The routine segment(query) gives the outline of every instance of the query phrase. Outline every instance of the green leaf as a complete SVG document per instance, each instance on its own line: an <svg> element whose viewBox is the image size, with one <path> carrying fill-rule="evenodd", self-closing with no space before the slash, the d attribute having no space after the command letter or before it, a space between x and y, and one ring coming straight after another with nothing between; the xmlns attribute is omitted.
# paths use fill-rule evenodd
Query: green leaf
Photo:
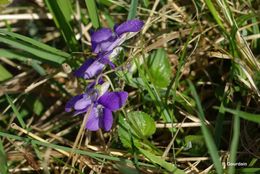
<svg viewBox="0 0 260 174"><path fill-rule="evenodd" d="M177 120L172 112L169 112L169 110L165 105L165 104L162 100L161 96L159 95L159 91L156 87L155 81L154 81L152 76L146 64L143 65L142 70L140 65L141 63L138 59L134 59L139 74L145 87L145 90L147 90L150 96L154 101L156 105L156 109L157 109L159 113L162 113L162 118L163 118L165 122L171 123L175 121ZM152 82L151 85L148 81L148 77ZM169 129L174 131L177 129L173 128L169 128ZM145 77L145 73L147 73L146 75ZM163 80L161 79L160 79L158 80Z"/></svg>
<svg viewBox="0 0 260 174"><path fill-rule="evenodd" d="M173 173L176 174L185 174L185 172L177 168L174 164L167 162L159 156L154 155L154 154L140 148L138 148L141 153L152 162L159 165L164 168L168 171Z"/></svg>
<svg viewBox="0 0 260 174"><path fill-rule="evenodd" d="M119 125L118 132L119 138L124 147L128 148L132 148L132 144L133 142L135 146L141 146L141 142L135 132L130 129L130 126L125 119L121 116L119 116Z"/></svg>
<svg viewBox="0 0 260 174"><path fill-rule="evenodd" d="M40 99L36 99L33 104L33 110L35 114L39 116L43 110L44 107L43 106L42 101L41 103Z"/></svg>
<svg viewBox="0 0 260 174"><path fill-rule="evenodd" d="M155 121L154 121L152 117L151 117L147 114L143 112L139 111L136 111L128 113L128 118L133 128L134 127L136 128L134 129L143 136L146 137L148 137L155 133L156 129Z"/></svg>
<svg viewBox="0 0 260 174"><path fill-rule="evenodd" d="M128 18L126 19L130 20L135 18L137 12L138 0L131 0L130 11L129 9Z"/></svg>
<svg viewBox="0 0 260 174"><path fill-rule="evenodd" d="M12 74L7 70L6 71L5 67L0 64L0 82L3 81L7 80L8 79L12 78Z"/></svg>
<svg viewBox="0 0 260 174"><path fill-rule="evenodd" d="M147 114L143 112L135 111L133 112L128 113L128 119L124 119L121 115L119 118L119 127L118 131L119 137L124 147L131 148L132 144L133 142L135 146L142 147L142 146L148 148L146 149L151 149L153 148L146 138L154 134L156 129L154 120Z"/></svg>
<svg viewBox="0 0 260 174"><path fill-rule="evenodd" d="M95 0L85 0L85 1L88 11L89 16L94 28L96 28L96 29L100 27L100 23L98 15L98 11L97 9Z"/></svg>
<svg viewBox="0 0 260 174"><path fill-rule="evenodd" d="M150 79L156 86L161 87L167 87L170 81L171 74L171 68L170 63L165 50L161 48L152 53L148 58L147 67L148 65L149 72L151 76L149 76L153 79Z"/></svg>
<svg viewBox="0 0 260 174"><path fill-rule="evenodd" d="M8 174L8 167L6 154L2 143L2 141L0 138L0 163L1 165L0 170L0 174Z"/></svg>
<svg viewBox="0 0 260 174"><path fill-rule="evenodd" d="M228 109L230 108L224 108L225 111L230 113L236 116L238 116L246 120L258 123L260 123L260 114L254 114L238 110Z"/></svg>
<svg viewBox="0 0 260 174"><path fill-rule="evenodd" d="M45 2L49 10L53 16L54 22L61 32L63 37L70 49L72 51L76 52L78 49L77 41L75 37L75 34L71 25L70 26L71 17L69 9L72 9L71 4L71 2L67 0L58 2L58 1L49 0L45 0ZM65 3L66 8L62 7L64 6ZM69 17L67 16L70 15Z"/></svg>

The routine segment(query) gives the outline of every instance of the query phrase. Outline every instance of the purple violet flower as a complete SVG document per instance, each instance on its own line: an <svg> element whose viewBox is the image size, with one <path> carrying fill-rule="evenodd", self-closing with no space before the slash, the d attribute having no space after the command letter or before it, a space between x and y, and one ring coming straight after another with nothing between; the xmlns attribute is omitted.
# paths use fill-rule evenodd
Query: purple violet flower
<svg viewBox="0 0 260 174"><path fill-rule="evenodd" d="M91 37L92 49L94 53L98 54L96 59L91 58L86 60L84 64L78 69L73 73L77 77L81 77L85 79L89 79L94 77L100 74L104 68L106 64L109 64L111 68L115 68L115 65L110 60L117 56L120 49L116 49L116 47L118 47L126 40L132 37L140 31L144 24L141 20L135 19L134 20L130 20L123 23L117 26L114 26L114 32L112 32L112 30L108 28L103 28L96 31L91 34Z"/></svg>
<svg viewBox="0 0 260 174"><path fill-rule="evenodd" d="M105 131L109 131L111 129L113 122L112 110L113 111L115 111L121 108L125 103L127 99L128 95L128 93L124 91L120 91L122 92L107 92L103 95L97 100L97 103L93 108L91 112L88 120L86 124L86 128L92 131L95 131L99 129L99 128L103 128Z"/></svg>
<svg viewBox="0 0 260 174"><path fill-rule="evenodd" d="M74 71L74 75L77 77L81 77L85 79L89 79L96 76L100 74L105 66L106 65L102 62L101 62L97 59L90 58L86 60L78 69Z"/></svg>
<svg viewBox="0 0 260 174"><path fill-rule="evenodd" d="M114 33L111 29L107 28L103 28L93 32L91 36L92 50L94 53L107 52L111 51L115 48L119 46L126 40L132 37L138 33L142 28L144 24L143 21L136 19L132 19L134 20L129 20L119 25L115 25L114 28Z"/></svg>
<svg viewBox="0 0 260 174"><path fill-rule="evenodd" d="M85 61L78 69L74 71L74 75L77 77L80 77L85 79L89 79L97 76L101 73L107 63L113 70L115 67L115 66L111 60L113 60L119 53L122 49L123 48L119 47L117 48L116 48L112 51L109 52L105 54L99 53L96 59L90 58Z"/></svg>
<svg viewBox="0 0 260 174"><path fill-rule="evenodd" d="M86 128L91 131L95 131L99 129L100 128L105 129L103 130L108 131L112 128L113 120L112 111L115 111L121 108L126 102L128 95L128 93L124 91L118 92L109 92L107 91L109 86L105 83L100 86L104 89L98 90L94 88L87 89L86 93L78 95L70 99L67 103L65 107L65 111L68 112L75 110L74 115L85 113L90 109L91 109L89 117L86 124Z"/></svg>

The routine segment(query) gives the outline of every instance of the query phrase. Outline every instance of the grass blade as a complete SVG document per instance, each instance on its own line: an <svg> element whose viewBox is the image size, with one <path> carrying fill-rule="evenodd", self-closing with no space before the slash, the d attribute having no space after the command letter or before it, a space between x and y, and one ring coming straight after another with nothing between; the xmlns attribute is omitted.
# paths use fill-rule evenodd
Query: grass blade
<svg viewBox="0 0 260 174"><path fill-rule="evenodd" d="M43 76L47 74L44 69L40 64L42 62L35 60L30 60L29 56L30 57L33 57L33 55L27 54L23 52L19 52L15 50L8 50L0 49L0 55L9 59L16 59L23 62L25 64L30 66L41 75ZM1 80L1 75L0 76L0 82ZM1 74L3 73L0 73L0 75ZM1 70L1 66L0 68Z"/></svg>
<svg viewBox="0 0 260 174"><path fill-rule="evenodd" d="M62 64L66 59L63 57L48 52L33 46L28 43L22 42L24 41L17 40L17 39L2 35L0 35L0 42L4 43L16 48L23 50L32 54L37 57L34 58L42 58L39 60L44 61L46 61L54 63Z"/></svg>
<svg viewBox="0 0 260 174"><path fill-rule="evenodd" d="M26 64L28 64L30 59L30 57L32 57L34 56L25 52L17 51L19 50L9 49L0 49L0 55L3 57L10 59L15 59L20 61ZM34 60L35 62L40 63L40 61Z"/></svg>
<svg viewBox="0 0 260 174"><path fill-rule="evenodd" d="M50 46L46 44L42 43L38 41L22 35L15 33L7 31L3 29L0 29L0 34L4 34L4 35L12 37L20 41L22 41L26 43L26 44L30 44L34 46L39 49L46 51L47 51L56 55L59 56L69 59L68 58L72 57L67 53Z"/></svg>
<svg viewBox="0 0 260 174"><path fill-rule="evenodd" d="M256 174L260 173L260 168L242 168L237 170L239 174Z"/></svg>
<svg viewBox="0 0 260 174"><path fill-rule="evenodd" d="M130 11L129 9L128 18L126 19L130 20L135 18L137 12L138 0L131 0Z"/></svg>
<svg viewBox="0 0 260 174"><path fill-rule="evenodd" d="M141 153L147 158L154 163L155 163L166 169L166 170L175 174L185 174L185 172L177 168L175 165L165 161L165 160L158 156L154 155L154 154L140 148L138 148Z"/></svg>
<svg viewBox="0 0 260 174"><path fill-rule="evenodd" d="M192 94L196 102L198 110L198 115L201 121L201 127L203 135L205 139L206 144L210 155L212 159L216 170L218 174L222 174L223 172L223 171L216 145L210 132L206 126L205 121L205 117L198 95L194 86L192 83L193 82L188 81L190 88Z"/></svg>
<svg viewBox="0 0 260 174"><path fill-rule="evenodd" d="M100 27L100 23L98 15L98 11L96 5L95 0L85 0L85 1L88 11L89 16L94 28L96 28L96 29Z"/></svg>
<svg viewBox="0 0 260 174"><path fill-rule="evenodd" d="M100 153L92 152L84 150L74 149L70 147L67 147L59 145L48 143L43 142L36 140L30 139L32 138L25 138L7 133L3 132L0 131L0 136L5 137L12 139L13 139L26 142L30 142L33 144L35 144L51 148L56 149L64 150L64 151L68 152L72 152L81 155L85 155L94 158L106 159L108 160L121 162L132 163L132 161L127 159L116 157ZM151 167L154 168L154 167L155 166L144 163L138 163L143 166Z"/></svg>
<svg viewBox="0 0 260 174"><path fill-rule="evenodd" d="M71 20L71 19L73 12L73 8L71 0L57 0L59 7L63 7L61 8L60 8L65 18L66 22L68 22L68 24Z"/></svg>
<svg viewBox="0 0 260 174"><path fill-rule="evenodd" d="M18 111L18 110L14 104L11 98L6 94L5 95L6 97L9 104L10 104L13 111L19 122L23 129L26 129L26 125L22 118L22 117Z"/></svg>
<svg viewBox="0 0 260 174"><path fill-rule="evenodd" d="M229 162L234 164L236 161L236 156L238 147L240 132L240 117L239 117L235 115L234 117L233 124L233 136L231 144L230 153L230 160ZM235 172L235 167L234 165L230 165L228 169L228 173L230 174L234 174ZM237 111L239 109L239 105L238 107Z"/></svg>
<svg viewBox="0 0 260 174"><path fill-rule="evenodd" d="M238 110L228 109L230 108L224 108L225 111L232 114L240 117L246 120L258 123L260 123L260 114L254 114ZM214 107L217 108L219 107Z"/></svg>
<svg viewBox="0 0 260 174"><path fill-rule="evenodd" d="M211 0L205 0L205 2L214 18L220 27L225 31L224 28L224 24L222 22L219 14L212 2Z"/></svg>
<svg viewBox="0 0 260 174"><path fill-rule="evenodd" d="M1 138L0 140L0 165L1 163L0 172L2 174L8 174L8 170L7 159L6 154L4 150L3 144Z"/></svg>
<svg viewBox="0 0 260 174"><path fill-rule="evenodd" d="M150 2L150 0L143 0L144 6L147 7L149 6Z"/></svg>
<svg viewBox="0 0 260 174"><path fill-rule="evenodd" d="M66 6L70 6L70 4L71 2L67 0L63 2L58 3L58 1L49 0L45 0L45 2L50 12L52 13L54 21L57 27L58 27L62 34L65 41L69 47L71 51L72 51L76 52L78 49L77 41L75 37L75 33L73 31L72 27L69 22L70 17L68 18L67 16L69 12L65 11L67 10L63 8L63 3L66 3Z"/></svg>
<svg viewBox="0 0 260 174"><path fill-rule="evenodd" d="M114 27L115 23L113 19L109 13L110 12L105 11L104 14L104 15L109 27L112 28Z"/></svg>
<svg viewBox="0 0 260 174"><path fill-rule="evenodd" d="M42 76L43 76L47 75L46 71L44 69L40 64L33 60L31 63L31 65L36 72L37 72Z"/></svg>
<svg viewBox="0 0 260 174"><path fill-rule="evenodd" d="M228 93L226 93L228 92L224 93L223 98L221 102L220 107L218 110L218 114L216 119L215 130L214 134L215 136L215 140L217 147L219 147L221 143L221 139L223 132L223 123L225 119L225 114L224 116L225 111L224 110L224 106L228 104L229 100L228 102Z"/></svg>

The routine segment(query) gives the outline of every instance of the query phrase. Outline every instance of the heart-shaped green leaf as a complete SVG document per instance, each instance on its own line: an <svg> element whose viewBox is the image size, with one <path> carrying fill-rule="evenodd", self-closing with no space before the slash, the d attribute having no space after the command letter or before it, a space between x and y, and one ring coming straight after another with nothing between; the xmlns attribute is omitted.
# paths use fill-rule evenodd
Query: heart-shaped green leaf
<svg viewBox="0 0 260 174"><path fill-rule="evenodd" d="M124 147L131 148L133 144L136 146L140 147L144 147L145 145L146 148L151 149L148 144L144 143L143 144L143 140L150 136L154 133L156 129L154 120L147 114L143 112L137 111L132 112L128 113L128 119L123 118L125 117L120 116L119 119L119 127L118 131L119 137Z"/></svg>
<svg viewBox="0 0 260 174"><path fill-rule="evenodd" d="M137 134L138 135L142 136L147 137L151 136L154 132L155 133L156 128L155 123L152 117L151 117L147 114L143 112L139 111L133 111L135 112L130 112L128 115L129 120L132 125L132 127Z"/></svg>
<svg viewBox="0 0 260 174"><path fill-rule="evenodd" d="M152 53L148 58L147 63L150 75L151 76L148 76L152 82L153 83L159 87L167 87L170 81L171 74L171 68L168 56L167 55L165 50L161 48Z"/></svg>

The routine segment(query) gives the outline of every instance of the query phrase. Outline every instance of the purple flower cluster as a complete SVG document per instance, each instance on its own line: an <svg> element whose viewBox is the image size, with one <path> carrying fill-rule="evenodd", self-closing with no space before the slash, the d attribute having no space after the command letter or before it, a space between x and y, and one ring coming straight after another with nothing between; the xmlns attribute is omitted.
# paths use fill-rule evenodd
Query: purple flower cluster
<svg viewBox="0 0 260 174"><path fill-rule="evenodd" d="M102 78L101 78L89 84L84 93L79 95L75 96L68 101L65 107L65 112L70 112L74 109L74 115L82 114L88 112L90 113L86 124L86 127L88 130L95 131L101 128L108 132L111 129L113 121L112 111L115 111L121 108L125 103L128 97L128 93L124 91L116 92L109 92L109 86L108 82L104 82ZM114 68L116 68L112 61L117 55L117 48L122 45L124 41L132 37L140 31L144 25L142 21L137 19L129 20L119 25L115 25L113 31L108 28L103 28L91 33L91 37L92 51L97 55L96 58L90 58L85 61L74 73L75 76L87 79L95 78L100 75L107 64Z"/></svg>

